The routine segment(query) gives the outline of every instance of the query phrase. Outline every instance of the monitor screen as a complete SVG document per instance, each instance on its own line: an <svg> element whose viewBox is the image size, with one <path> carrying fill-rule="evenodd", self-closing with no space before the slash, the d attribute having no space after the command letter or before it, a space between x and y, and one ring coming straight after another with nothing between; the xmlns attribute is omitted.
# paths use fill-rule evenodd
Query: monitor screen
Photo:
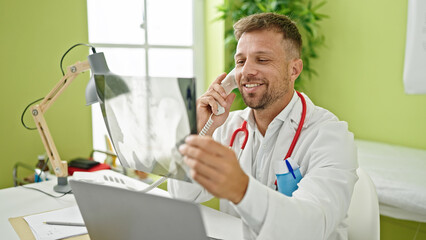
<svg viewBox="0 0 426 240"><path fill-rule="evenodd" d="M191 181L188 175L188 168L183 162L183 157L178 151L178 147L188 135L197 133L196 118L196 107L195 78L167 78L119 76L110 73L100 74L94 74L96 89L105 123L115 150L121 163L125 167L159 175L187 181Z"/></svg>

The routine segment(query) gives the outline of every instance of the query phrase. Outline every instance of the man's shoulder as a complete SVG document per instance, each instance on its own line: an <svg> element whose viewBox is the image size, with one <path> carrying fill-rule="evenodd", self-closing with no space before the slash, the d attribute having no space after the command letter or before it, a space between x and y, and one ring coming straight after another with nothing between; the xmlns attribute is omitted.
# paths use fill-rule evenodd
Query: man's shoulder
<svg viewBox="0 0 426 240"><path fill-rule="evenodd" d="M311 116L311 121L318 123L327 122L338 122L340 121L338 117L333 113L331 111L319 106L314 105L313 108Z"/></svg>
<svg viewBox="0 0 426 240"><path fill-rule="evenodd" d="M330 111L324 108L318 106L314 106L313 112L310 118L310 122L309 126L305 130L305 140L309 142L322 145L327 141L327 145L334 146L340 146L330 151L339 151L342 149L347 149L348 154L353 154L354 145L354 136L352 132L350 132L349 127L347 122L341 120L334 114ZM324 149L325 151L326 148L319 147L314 149Z"/></svg>
<svg viewBox="0 0 426 240"><path fill-rule="evenodd" d="M333 113L329 110L322 107L315 105L311 100L307 101L308 108L307 125L310 127L319 127L317 126L332 124L330 125L339 124L343 124L347 125L347 123L343 121L339 120L339 118Z"/></svg>
<svg viewBox="0 0 426 240"><path fill-rule="evenodd" d="M314 105L312 101L308 100L307 103L308 108L307 109L308 113L306 117L305 124L302 132L309 136L316 136L315 139L319 137L327 136L327 138L333 136L339 139L353 139L353 134L349 130L348 123L339 119L335 114L328 110L322 107Z"/></svg>
<svg viewBox="0 0 426 240"><path fill-rule="evenodd" d="M334 166L340 166L343 164L348 164L343 166L357 167L356 158L356 149L354 141L354 135L349 130L347 122L341 120L334 114L330 111L326 109L312 104L311 107L311 113L307 122L310 122L302 132L301 138L303 145L308 146L306 152L300 153L304 156L311 156L306 158L310 163L310 167L327 165ZM326 158L312 158L312 156L318 156L318 152L322 152L319 155L329 156ZM317 155L312 153L317 152Z"/></svg>

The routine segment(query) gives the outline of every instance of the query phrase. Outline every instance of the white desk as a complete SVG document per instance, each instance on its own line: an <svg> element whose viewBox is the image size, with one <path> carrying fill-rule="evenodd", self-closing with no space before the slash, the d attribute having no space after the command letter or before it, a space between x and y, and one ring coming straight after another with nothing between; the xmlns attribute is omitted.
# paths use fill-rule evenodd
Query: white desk
<svg viewBox="0 0 426 240"><path fill-rule="evenodd" d="M20 187L13 187L13 188L0 189L0 232L2 236L2 239L19 239L19 238L9 221L7 220L12 217L17 217L29 215L52 210L68 207L77 205L73 194L68 194L60 198L53 198L37 191ZM34 187L56 196L62 195L53 191L53 186L56 185L56 180L55 180L25 185L29 187Z"/></svg>
<svg viewBox="0 0 426 240"><path fill-rule="evenodd" d="M8 219L12 217L19 217L47 211L59 209L76 205L75 197L71 194L68 194L60 198L53 198L37 191L20 187L14 187L0 190L0 232L3 239L13 240L19 238ZM242 230L242 224L240 220L210 208L202 206L202 213L207 232L215 232L220 231L220 235L227 232L225 239L242 239L242 232L236 232L237 228ZM26 185L27 186L37 188L56 196L62 195L53 191L53 187L56 183L56 180Z"/></svg>

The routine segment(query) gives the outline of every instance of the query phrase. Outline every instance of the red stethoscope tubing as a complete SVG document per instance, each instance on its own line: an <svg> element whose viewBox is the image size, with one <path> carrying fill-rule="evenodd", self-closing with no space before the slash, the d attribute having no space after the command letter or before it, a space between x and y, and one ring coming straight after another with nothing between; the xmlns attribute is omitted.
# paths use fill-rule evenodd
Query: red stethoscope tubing
<svg viewBox="0 0 426 240"><path fill-rule="evenodd" d="M305 99L302 94L297 91L296 92L299 97L300 97L302 104L302 109L301 118L297 129L294 137L286 155L284 159L284 161L290 157L298 140L305 121L306 113L306 103ZM236 136L239 132L243 132L245 136L244 139L243 143L240 150L244 150L245 147L248 139L247 121L244 121L241 127L235 130L233 134L232 135L229 147L232 147ZM277 181L275 181L275 185L277 185Z"/></svg>
<svg viewBox="0 0 426 240"><path fill-rule="evenodd" d="M229 146L230 147L232 147L236 136L239 132L243 132L245 136L243 143L241 146L241 150L244 150L246 144L248 139L247 121L244 121L241 127L235 130L233 134L232 135L231 140Z"/></svg>
<svg viewBox="0 0 426 240"><path fill-rule="evenodd" d="M284 159L285 160L290 157L292 153L300 135L305 119L306 115L306 102L302 94L297 91L296 92L300 98L302 103L302 109L301 118L296 132L292 142L286 155Z"/></svg>

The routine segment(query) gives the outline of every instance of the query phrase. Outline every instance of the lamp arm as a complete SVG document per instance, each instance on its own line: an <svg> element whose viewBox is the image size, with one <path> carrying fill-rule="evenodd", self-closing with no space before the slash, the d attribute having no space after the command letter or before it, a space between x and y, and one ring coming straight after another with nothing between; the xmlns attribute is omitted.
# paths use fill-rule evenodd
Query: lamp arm
<svg viewBox="0 0 426 240"><path fill-rule="evenodd" d="M63 92L73 81L79 74L86 71L90 69L90 65L87 60L82 62L78 62L73 65L69 66L65 75L61 79L43 100L40 104L31 107L31 112L36 126L41 137L42 141L51 163L54 172L57 177L64 177L68 176L68 171L67 162L61 160L58 152L54 142L47 125L44 115L49 108Z"/></svg>

